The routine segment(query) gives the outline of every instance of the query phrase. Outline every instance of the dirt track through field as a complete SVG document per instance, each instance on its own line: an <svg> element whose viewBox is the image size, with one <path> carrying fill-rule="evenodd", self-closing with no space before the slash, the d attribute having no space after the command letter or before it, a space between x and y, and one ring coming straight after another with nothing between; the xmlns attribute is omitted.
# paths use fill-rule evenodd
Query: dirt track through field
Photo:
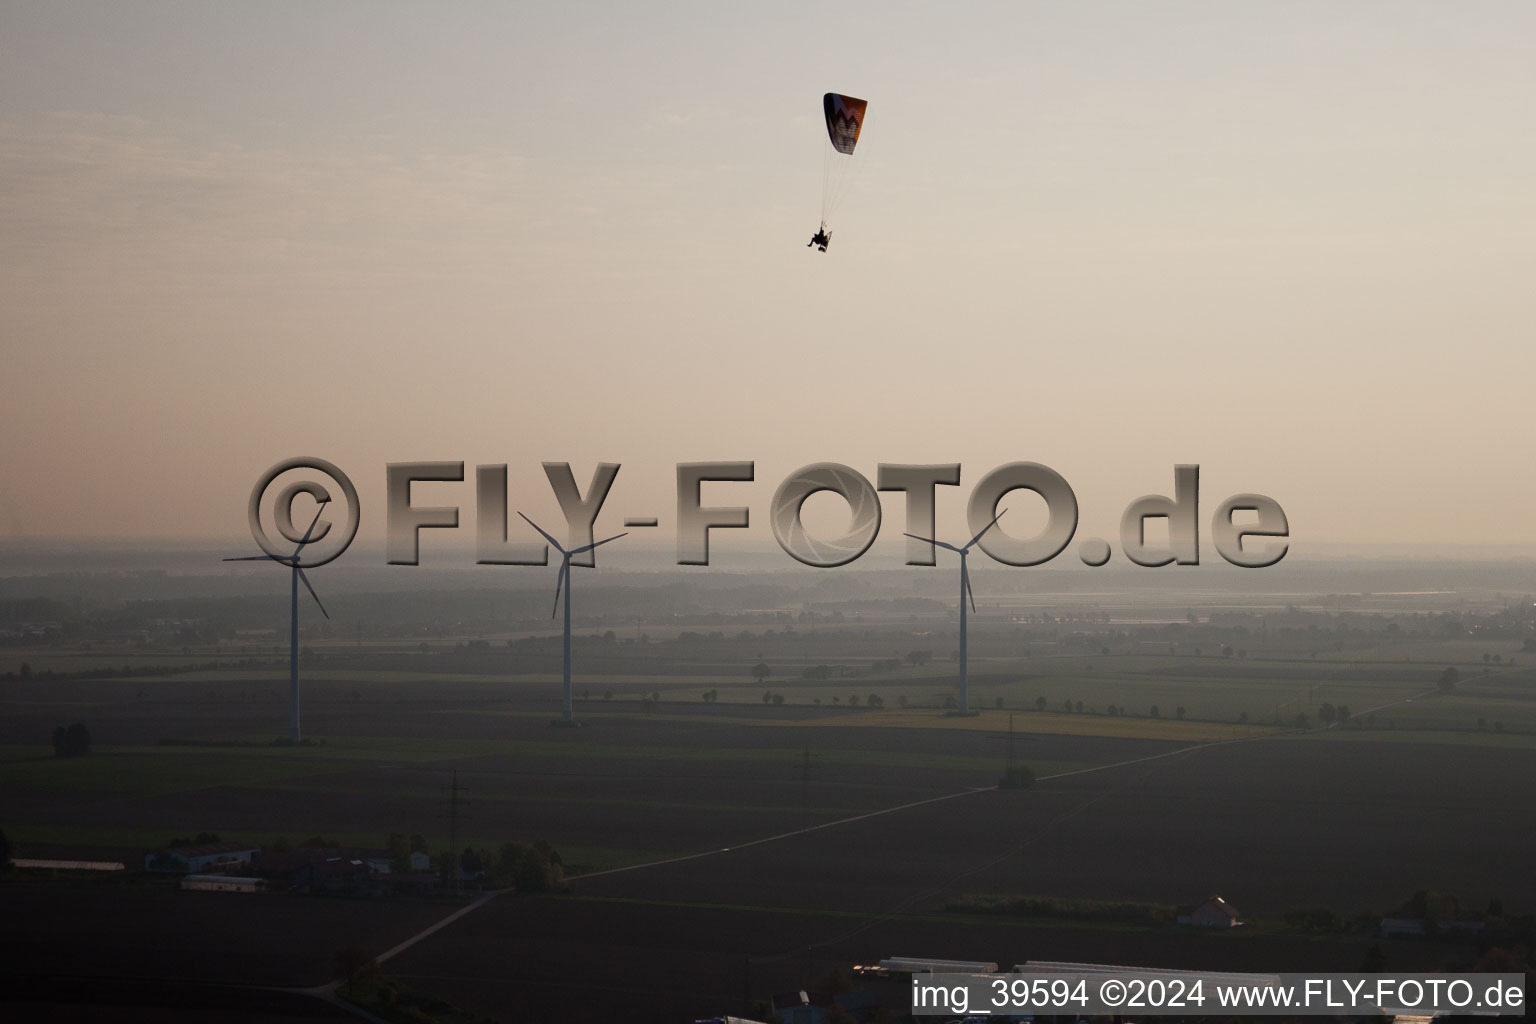
<svg viewBox="0 0 1536 1024"><path fill-rule="evenodd" d="M794 838L996 790L992 787L976 787L755 839L740 843L576 876L585 879L625 874L712 857ZM1200 743L1170 751L1040 777L1037 781L1044 782L1093 774L1171 759L1216 747L1274 739L1274 734ZM459 910L378 957L383 962L485 905L495 893ZM965 877L980 874L999 863L996 859L971 868L931 889L907 897L886 912L895 914L933 892L940 891ZM1113 793L1112 789L1061 813L1025 844L1036 843L1053 828L1074 817ZM875 923L870 921L816 945L826 945L843 941ZM1433 695L1434 691L1369 709L1375 711L1400 703Z"/></svg>

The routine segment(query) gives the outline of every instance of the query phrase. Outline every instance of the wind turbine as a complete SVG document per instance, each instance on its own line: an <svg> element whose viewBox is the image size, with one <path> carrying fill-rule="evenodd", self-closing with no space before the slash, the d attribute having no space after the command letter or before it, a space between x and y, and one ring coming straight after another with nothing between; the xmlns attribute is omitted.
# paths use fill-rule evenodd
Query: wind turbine
<svg viewBox="0 0 1536 1024"><path fill-rule="evenodd" d="M519 515L561 553L563 561L557 580L557 588L552 618L559 612L562 588L564 593L563 664L563 715L559 723L567 726L574 725L572 702L571 667L571 636L570 571L572 557L586 552L624 536L627 532L568 551L552 536L519 511Z"/></svg>
<svg viewBox="0 0 1536 1024"><path fill-rule="evenodd" d="M962 548L944 542L907 533L905 536L958 553L960 557L961 580L959 632L959 715L969 715L967 680L967 600L975 611L974 599L969 580L967 560L968 552L1001 517L1005 513L1005 509L998 514Z"/></svg>
<svg viewBox="0 0 1536 1024"><path fill-rule="evenodd" d="M300 554L308 543L329 499L319 499L319 508L314 519L292 555L286 558L269 554L222 559L227 562L240 561L262 561L271 560L291 567L291 640L290 663L291 725L290 740L296 746L301 740L301 728L298 667L299 661L298 628L298 586L301 581L308 590L325 617L330 618L300 566Z"/></svg>

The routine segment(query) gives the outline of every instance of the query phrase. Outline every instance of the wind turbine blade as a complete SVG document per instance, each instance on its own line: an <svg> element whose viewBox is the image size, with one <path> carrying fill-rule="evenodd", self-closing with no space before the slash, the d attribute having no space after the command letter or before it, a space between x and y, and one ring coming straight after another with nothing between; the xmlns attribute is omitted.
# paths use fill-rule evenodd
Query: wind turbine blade
<svg viewBox="0 0 1536 1024"><path fill-rule="evenodd" d="M972 612L976 613L976 607L973 590L970 581L968 571L963 567L964 580L966 593L969 598Z"/></svg>
<svg viewBox="0 0 1536 1024"><path fill-rule="evenodd" d="M921 537L910 533L904 533L904 536L937 546L952 551L959 553L960 549L950 544L933 539Z"/></svg>
<svg viewBox="0 0 1536 1024"><path fill-rule="evenodd" d="M324 506L330 499L326 499L319 502L319 507L314 518L302 538L292 557L296 560L304 546L309 542L310 538L324 511Z"/></svg>
<svg viewBox="0 0 1536 1024"><path fill-rule="evenodd" d="M566 583L570 565L569 556L563 560L561 570L557 577L557 588L554 601L554 605L552 609L552 618L556 617L558 612L562 588Z"/></svg>
<svg viewBox="0 0 1536 1024"><path fill-rule="evenodd" d="M977 543L988 530L1006 513L1007 509L1001 511L979 532L965 546L966 551Z"/></svg>
<svg viewBox="0 0 1536 1024"><path fill-rule="evenodd" d="M249 561L261 561L272 560L284 564L289 564L290 560L285 558L273 555L260 555L258 556L250 556L227 558L221 559L226 562Z"/></svg>
<svg viewBox="0 0 1536 1024"><path fill-rule="evenodd" d="M594 543L573 549L570 553L572 556L582 553L595 549L595 548L627 535L627 531L625 532Z"/></svg>
<svg viewBox="0 0 1536 1024"><path fill-rule="evenodd" d="M297 573L299 579L304 585L316 602L326 619L330 618L327 612L314 589L301 569L295 566L293 571Z"/></svg>
<svg viewBox="0 0 1536 1024"><path fill-rule="evenodd" d="M566 551L562 545L525 515L519 511L518 514L521 517L541 535L545 538L547 542L563 555L567 555L571 553Z"/></svg>

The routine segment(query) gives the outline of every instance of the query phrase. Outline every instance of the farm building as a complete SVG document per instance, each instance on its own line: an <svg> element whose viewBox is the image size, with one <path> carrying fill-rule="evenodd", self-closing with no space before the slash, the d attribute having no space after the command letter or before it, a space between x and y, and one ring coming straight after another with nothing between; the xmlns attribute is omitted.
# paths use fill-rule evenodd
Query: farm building
<svg viewBox="0 0 1536 1024"><path fill-rule="evenodd" d="M1157 979L1165 982L1182 981L1191 984L1200 979L1254 987L1270 987L1280 984L1279 974L1200 971L1074 962L1028 961L1012 966L1013 973L1036 974L1055 974L1125 976L1133 976L1147 980Z"/></svg>
<svg viewBox="0 0 1536 1024"><path fill-rule="evenodd" d="M926 958L892 957L880 961L877 970L892 974L939 973L974 974L986 974L998 972L997 962L966 961ZM855 971L860 973L872 970L855 964Z"/></svg>
<svg viewBox="0 0 1536 1024"><path fill-rule="evenodd" d="M1178 906L1176 919L1178 924L1202 927L1233 927L1241 923L1238 912L1232 905L1218 895L1213 895L1201 904Z"/></svg>
<svg viewBox="0 0 1536 1024"><path fill-rule="evenodd" d="M11 860L12 866L19 869L35 869L75 871L123 871L127 868L124 862L17 858Z"/></svg>
<svg viewBox="0 0 1536 1024"><path fill-rule="evenodd" d="M1431 934L1432 928L1429 920L1391 917L1384 917L1381 921L1378 935L1383 938L1425 937ZM1456 919L1433 922L1433 931L1440 933L1452 933L1466 935L1474 935L1481 932L1485 926L1482 920L1470 916Z"/></svg>
<svg viewBox="0 0 1536 1024"><path fill-rule="evenodd" d="M388 851L322 846L307 846L279 852L264 852L252 862L252 873L282 883L297 891L379 895L386 891L417 889L430 882L428 876L398 875L391 872L391 859Z"/></svg>
<svg viewBox="0 0 1536 1024"><path fill-rule="evenodd" d="M860 1018L874 1006L875 1000L869 992L851 992L833 995L800 991L780 993L771 996L771 1006L776 1017L785 1024L824 1024L839 1015Z"/></svg>
<svg viewBox="0 0 1536 1024"><path fill-rule="evenodd" d="M249 865L253 857L260 852L260 847L238 842L214 843L175 847L147 855L145 859L145 870L150 871L189 874L207 873L217 867L228 867Z"/></svg>
<svg viewBox="0 0 1536 1024"><path fill-rule="evenodd" d="M185 890L237 892L259 892L265 890L266 884L264 879L240 876L189 874L181 880L180 887Z"/></svg>

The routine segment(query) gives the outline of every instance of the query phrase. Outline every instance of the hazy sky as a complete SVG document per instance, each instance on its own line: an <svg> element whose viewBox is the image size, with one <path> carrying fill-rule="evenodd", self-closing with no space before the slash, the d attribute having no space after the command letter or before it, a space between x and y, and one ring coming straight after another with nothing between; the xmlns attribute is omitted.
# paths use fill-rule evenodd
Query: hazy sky
<svg viewBox="0 0 1536 1024"><path fill-rule="evenodd" d="M1536 8L1526 3L474 4L6 3L0 7L0 352L5 370L0 534L245 538L244 507L253 481L280 458L317 454L347 469L362 491L364 537L381 538L385 463L429 458L511 464L514 508L555 515L540 461L571 461L583 488L597 460L624 464L603 519L658 514L669 538L676 462L756 459L757 480L706 497L751 506L758 540L778 481L806 462L841 461L874 478L878 462L962 462L961 495L941 505L940 532L961 533L960 499L989 468L1018 459L1051 465L1076 488L1084 535L1114 536L1121 508L1140 493L1171 492L1175 462L1203 465L1202 520L1231 492L1264 492L1288 511L1296 542L1536 543L1529 398L1536 381ZM825 256L804 247L819 217L824 140L819 97L829 89L869 99L863 162ZM902 504L890 495L880 549L899 565ZM422 488L423 500L456 501L473 527L473 487Z"/></svg>

